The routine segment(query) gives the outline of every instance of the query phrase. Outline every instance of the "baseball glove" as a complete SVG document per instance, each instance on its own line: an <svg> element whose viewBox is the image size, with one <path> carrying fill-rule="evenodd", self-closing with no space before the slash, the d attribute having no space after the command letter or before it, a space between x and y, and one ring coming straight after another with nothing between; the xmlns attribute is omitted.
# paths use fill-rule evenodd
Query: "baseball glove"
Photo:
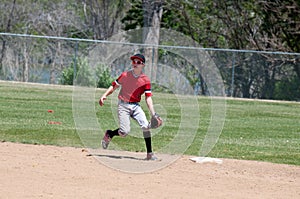
<svg viewBox="0 0 300 199"><path fill-rule="evenodd" d="M161 117L156 113L151 117L150 124L150 128L154 129L160 127L162 125L163 121Z"/></svg>

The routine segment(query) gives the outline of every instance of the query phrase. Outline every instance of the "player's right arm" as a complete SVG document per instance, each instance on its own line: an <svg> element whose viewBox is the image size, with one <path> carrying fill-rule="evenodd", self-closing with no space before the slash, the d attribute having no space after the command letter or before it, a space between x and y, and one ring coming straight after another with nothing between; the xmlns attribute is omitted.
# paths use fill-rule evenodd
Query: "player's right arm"
<svg viewBox="0 0 300 199"><path fill-rule="evenodd" d="M104 102L105 99L106 101L107 96L108 96L114 92L118 87L118 85L113 85L115 86L111 85L102 96L99 101L100 106L103 106Z"/></svg>
<svg viewBox="0 0 300 199"><path fill-rule="evenodd" d="M106 101L107 96L108 96L114 92L122 83L121 83L123 78L126 74L126 72L124 72L113 82L112 83L112 84L106 91L102 96L99 101L100 106L103 106L104 102L105 99Z"/></svg>
<svg viewBox="0 0 300 199"><path fill-rule="evenodd" d="M102 96L99 101L100 106L103 106L104 102L105 99L106 101L107 96L108 96L114 92L121 84L120 83L122 80L121 81L122 77L127 73L123 72L113 83L112 81L112 84L106 91Z"/></svg>

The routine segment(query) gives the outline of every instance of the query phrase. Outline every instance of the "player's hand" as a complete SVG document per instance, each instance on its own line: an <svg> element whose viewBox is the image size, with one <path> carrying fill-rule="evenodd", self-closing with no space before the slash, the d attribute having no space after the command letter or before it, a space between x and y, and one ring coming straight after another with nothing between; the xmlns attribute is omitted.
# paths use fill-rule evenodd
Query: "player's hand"
<svg viewBox="0 0 300 199"><path fill-rule="evenodd" d="M150 125L150 128L155 129L161 126L163 122L162 118L156 113L151 117L150 123L149 121Z"/></svg>
<svg viewBox="0 0 300 199"><path fill-rule="evenodd" d="M102 106L104 105L104 100L106 100L106 97L104 96L102 96L99 101L99 105Z"/></svg>

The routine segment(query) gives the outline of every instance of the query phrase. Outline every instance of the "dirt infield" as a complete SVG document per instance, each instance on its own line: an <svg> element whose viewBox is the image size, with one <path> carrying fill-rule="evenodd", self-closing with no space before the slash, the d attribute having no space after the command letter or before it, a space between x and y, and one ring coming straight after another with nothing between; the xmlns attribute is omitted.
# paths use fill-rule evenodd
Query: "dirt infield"
<svg viewBox="0 0 300 199"><path fill-rule="evenodd" d="M131 161L140 161L141 154L122 154L111 156L99 153L93 154L79 148L19 144L4 142L0 144L0 177L0 199L25 198L78 198L82 199L105 198L216 198L228 198L232 199L239 198L296 198L300 198L300 167L251 161L244 161L224 159L222 164L207 163L203 164L195 163L189 160L190 156L182 156L174 162L158 170L152 172L136 174L116 170L104 165L98 160L97 156L106 159L111 158L117 164L126 166ZM152 162L142 164L160 164Z"/></svg>

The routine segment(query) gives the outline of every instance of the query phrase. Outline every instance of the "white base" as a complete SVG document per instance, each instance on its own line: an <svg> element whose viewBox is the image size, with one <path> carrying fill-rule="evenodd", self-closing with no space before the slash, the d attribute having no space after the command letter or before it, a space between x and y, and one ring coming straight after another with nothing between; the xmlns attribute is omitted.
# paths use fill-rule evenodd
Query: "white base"
<svg viewBox="0 0 300 199"><path fill-rule="evenodd" d="M191 161L198 163L214 163L221 164L224 162L220 159L207 157L193 157L195 158L190 158Z"/></svg>

